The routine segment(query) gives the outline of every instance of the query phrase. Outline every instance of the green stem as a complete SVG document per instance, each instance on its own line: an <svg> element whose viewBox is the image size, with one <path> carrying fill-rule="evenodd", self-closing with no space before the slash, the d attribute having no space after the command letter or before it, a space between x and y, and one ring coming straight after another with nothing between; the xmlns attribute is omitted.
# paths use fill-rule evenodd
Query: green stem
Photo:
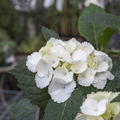
<svg viewBox="0 0 120 120"><path fill-rule="evenodd" d="M95 42L96 48L97 50L101 50L99 48L99 43L97 39L95 28L94 23L93 25L93 29Z"/></svg>

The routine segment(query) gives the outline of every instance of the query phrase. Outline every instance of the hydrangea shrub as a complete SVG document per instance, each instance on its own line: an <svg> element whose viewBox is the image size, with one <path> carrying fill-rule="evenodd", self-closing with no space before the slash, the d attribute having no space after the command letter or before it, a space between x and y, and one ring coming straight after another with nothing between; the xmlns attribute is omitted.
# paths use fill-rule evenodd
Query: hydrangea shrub
<svg viewBox="0 0 120 120"><path fill-rule="evenodd" d="M110 22L106 23L106 15L109 16L102 9L94 5L90 5L83 13L79 19L78 27L79 33L88 41L79 43L75 38L71 38L70 40L66 41L61 40L58 34L51 30L45 27L42 27L42 32L47 42L40 50L35 52L28 56L26 61L22 61L16 66L14 70L10 71L18 80L18 85L22 90L25 96L31 103L39 108L42 113L41 120L119 120L120 118L120 84L120 60L112 58L100 48L102 48L104 44L101 44L102 39L107 40L112 36L113 32L110 31L109 37L104 37L107 29L114 30L118 30L115 25L117 24L115 18L111 19L113 20L110 27ZM104 25L97 23L95 17L95 23L91 20L91 16L89 22L88 17L96 14L104 15L103 20ZM34 109L33 117L35 113L38 109ZM25 115L22 113L20 117L22 118ZM31 120L35 120L32 117ZM115 21L114 26L112 25ZM20 109L20 106L17 108ZM119 17L116 18L119 19Z"/></svg>

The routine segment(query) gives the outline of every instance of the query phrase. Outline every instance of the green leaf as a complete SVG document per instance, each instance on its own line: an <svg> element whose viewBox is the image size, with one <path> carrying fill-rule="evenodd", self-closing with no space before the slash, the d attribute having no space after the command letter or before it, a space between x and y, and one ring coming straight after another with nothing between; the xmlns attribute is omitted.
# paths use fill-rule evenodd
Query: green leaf
<svg viewBox="0 0 120 120"><path fill-rule="evenodd" d="M86 22L88 22L92 24L95 24L107 27L112 28L119 30L120 30L120 17L107 13L103 13L97 12L96 13L86 16L83 18L81 19L84 20Z"/></svg>
<svg viewBox="0 0 120 120"><path fill-rule="evenodd" d="M115 85L114 87L116 88L116 91L120 91L120 59L118 58L114 58L113 61L113 67L112 72L115 77L114 79Z"/></svg>
<svg viewBox="0 0 120 120"><path fill-rule="evenodd" d="M37 111L38 109L38 107L31 104L27 99L24 99L22 100L17 104L13 107L12 112L13 118L16 120L35 120Z"/></svg>
<svg viewBox="0 0 120 120"><path fill-rule="evenodd" d="M84 17L89 16L97 12L104 12L104 10L103 9L98 7L94 5L91 5L85 9L81 14L79 18L78 25L78 31L81 35L82 36L88 41L97 46L98 45L97 41L98 43L97 39L98 41L98 37L100 37L100 34L103 29L104 28L99 25L92 24L87 22L83 20Z"/></svg>
<svg viewBox="0 0 120 120"><path fill-rule="evenodd" d="M108 47L108 45L111 38L116 31L115 29L110 28L106 28L103 32L103 33L100 37L100 43L101 49L109 48Z"/></svg>
<svg viewBox="0 0 120 120"><path fill-rule="evenodd" d="M59 35L55 32L54 31L47 28L43 26L42 25L41 31L46 41L47 41L52 37L57 38L55 39L59 39Z"/></svg>
<svg viewBox="0 0 120 120"><path fill-rule="evenodd" d="M79 111L80 111L80 107L83 101L82 93L83 92L78 89L76 89L73 93L72 95L65 103L59 104L56 103L51 100L49 102L47 106L46 105L45 114L43 120L51 120L49 119L56 120L74 120L74 119Z"/></svg>
<svg viewBox="0 0 120 120"><path fill-rule="evenodd" d="M112 102L120 102L120 94L119 96L115 98Z"/></svg>
<svg viewBox="0 0 120 120"><path fill-rule="evenodd" d="M50 97L49 97L47 88L43 89L40 89L36 87L35 80L35 74L34 74L28 70L26 66L25 61L24 61L20 63L17 63L19 64L15 67L16 68L8 73L10 73L15 76L15 77L18 81L18 85L22 90L24 94L24 96L30 100L33 104L37 105L43 109L44 109L44 108L48 102Z"/></svg>
<svg viewBox="0 0 120 120"><path fill-rule="evenodd" d="M93 14L98 13L104 14L106 12L103 9L94 5L91 5L85 9L82 13L79 18L78 25L78 30L81 35L82 36L88 41L95 45L97 49L101 49L103 48L105 49L108 45L110 39L114 32L114 31L111 27L111 29L107 27L100 24L96 24L94 21L90 22L89 23L89 19L88 15L89 16L91 17Z"/></svg>

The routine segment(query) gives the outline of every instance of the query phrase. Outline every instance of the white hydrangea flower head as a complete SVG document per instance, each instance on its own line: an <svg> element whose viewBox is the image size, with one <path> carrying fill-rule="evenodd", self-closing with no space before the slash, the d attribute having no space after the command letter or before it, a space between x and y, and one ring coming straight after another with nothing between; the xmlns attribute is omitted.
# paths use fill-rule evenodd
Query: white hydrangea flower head
<svg viewBox="0 0 120 120"><path fill-rule="evenodd" d="M99 92L95 93L92 93L88 95L87 96L87 97L80 108L81 109L81 113L78 113L77 118L76 116L75 120L110 120L112 118L116 118L120 113L120 103L112 102L112 100L114 100L120 93L106 92Z"/></svg>
<svg viewBox="0 0 120 120"><path fill-rule="evenodd" d="M90 4L94 4L102 8L105 8L105 0L86 0L84 3L84 4L86 7L90 5Z"/></svg>
<svg viewBox="0 0 120 120"><path fill-rule="evenodd" d="M61 103L66 101L70 97L76 86L76 81L77 81L79 85L86 86L86 87L92 85L97 88L102 90L105 86L107 82L107 80L112 80L115 78L114 77L110 71L112 68L112 60L108 55L103 52L95 50L95 49L90 43L86 42L81 43L79 42L74 38L73 38L68 41L63 41L59 39L51 38L50 38L45 46L40 49L39 52L35 52L28 56L26 63L26 65L30 71L36 73L35 78L35 82L37 87L41 89L47 87L48 87L48 92L53 100L54 101L58 103ZM99 106L101 106L101 103L105 110L106 108L104 107L109 102L105 99L99 103L94 100L88 100L97 106L98 106L99 112L98 114L102 114L102 112L104 112L102 108L100 109L99 110ZM74 79L77 77L77 80ZM94 114L96 114L95 111Z"/></svg>
<svg viewBox="0 0 120 120"><path fill-rule="evenodd" d="M37 65L42 57L41 58L41 54L39 52L35 52L33 53L27 57L26 65L31 72L37 72L37 68L36 70L37 66Z"/></svg>
<svg viewBox="0 0 120 120"><path fill-rule="evenodd" d="M60 103L64 102L70 97L76 86L76 84L74 80L73 79L73 73L67 71L67 69L63 68L59 68L55 70L54 74L53 79L48 88L48 91L50 95L54 102Z"/></svg>

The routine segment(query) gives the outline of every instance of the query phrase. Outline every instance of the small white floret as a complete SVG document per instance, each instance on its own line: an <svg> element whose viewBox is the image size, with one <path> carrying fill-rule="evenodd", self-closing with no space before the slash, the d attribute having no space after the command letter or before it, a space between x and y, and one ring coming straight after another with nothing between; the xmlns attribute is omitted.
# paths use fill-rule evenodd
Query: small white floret
<svg viewBox="0 0 120 120"><path fill-rule="evenodd" d="M82 73L88 68L87 62L85 61L78 61L80 62L73 63L71 66L72 73L73 72L77 74Z"/></svg>
<svg viewBox="0 0 120 120"><path fill-rule="evenodd" d="M27 57L26 65L31 72L37 72L37 68L36 70L37 67L37 63L38 64L41 58L41 54L39 52L35 52L33 53Z"/></svg>
<svg viewBox="0 0 120 120"><path fill-rule="evenodd" d="M69 72L66 68L62 67L58 67L54 72L54 76L53 77L57 79L62 79L58 81L59 83L63 84L67 84L73 81L73 72Z"/></svg>
<svg viewBox="0 0 120 120"><path fill-rule="evenodd" d="M80 43L74 38L70 39L69 41L65 41L65 45L64 45L66 49L69 53L73 53L77 47Z"/></svg>
<svg viewBox="0 0 120 120"><path fill-rule="evenodd" d="M80 85L85 86L89 86L93 83L95 76L96 72L92 69L88 68L85 72L78 75L78 80L77 80Z"/></svg>
<svg viewBox="0 0 120 120"><path fill-rule="evenodd" d="M82 44L81 42L80 48L86 52L87 54L88 55L92 53L95 49L92 44L91 44L88 42L83 42Z"/></svg>
<svg viewBox="0 0 120 120"><path fill-rule="evenodd" d="M112 61L110 57L106 54L104 52L98 51L94 51L95 59L97 66L96 71L99 72L104 72L108 70L111 70L112 68Z"/></svg>
<svg viewBox="0 0 120 120"><path fill-rule="evenodd" d="M80 49L78 50L76 50L72 55L72 60L76 62L81 61L86 61L88 56L86 52Z"/></svg>
<svg viewBox="0 0 120 120"><path fill-rule="evenodd" d="M35 79L36 84L38 88L43 88L48 86L52 78L53 72L53 71L52 67L43 60L40 60L37 66L37 73Z"/></svg>
<svg viewBox="0 0 120 120"><path fill-rule="evenodd" d="M62 79L58 79L54 78L53 79L48 88L48 92L50 95L53 101L58 103L62 103L69 99L76 86L76 85L75 81L73 81L67 84L62 84Z"/></svg>
<svg viewBox="0 0 120 120"><path fill-rule="evenodd" d="M36 73L35 79L36 85L37 87L42 89L43 88L47 87L49 84L52 78L52 74L48 75L50 76L45 76L41 77L37 74Z"/></svg>
<svg viewBox="0 0 120 120"><path fill-rule="evenodd" d="M103 98L102 100L98 101L94 99L88 98L87 98L80 108L81 108L81 112L84 114L91 116L99 116L105 113L105 112L107 108L107 106L108 100Z"/></svg>
<svg viewBox="0 0 120 120"><path fill-rule="evenodd" d="M108 71L107 72L101 73L97 73L95 77L95 79L93 83L93 86L97 88L98 89L103 89L105 86L107 82L107 80L113 80L114 78L113 74Z"/></svg>

